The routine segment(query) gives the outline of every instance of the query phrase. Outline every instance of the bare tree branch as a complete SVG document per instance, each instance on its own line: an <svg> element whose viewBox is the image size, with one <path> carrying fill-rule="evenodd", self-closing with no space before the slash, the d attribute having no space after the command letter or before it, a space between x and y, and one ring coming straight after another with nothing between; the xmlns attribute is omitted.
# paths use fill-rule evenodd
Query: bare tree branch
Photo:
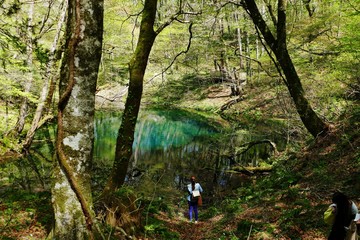
<svg viewBox="0 0 360 240"><path fill-rule="evenodd" d="M274 14L272 6L270 1L266 0L264 0L265 3L267 7L271 18L274 25L275 27L278 23L277 22L277 19L275 15Z"/></svg>
<svg viewBox="0 0 360 240"><path fill-rule="evenodd" d="M321 51L315 52L317 51L311 51L303 48L299 48L303 51L313 55L323 56L334 55L336 56L340 54L342 52L338 51Z"/></svg>
<svg viewBox="0 0 360 240"><path fill-rule="evenodd" d="M264 43L262 38L260 37L261 35L259 30L257 26L255 26L256 31L258 36L259 36L260 41L268 55L274 64L275 68L276 68L279 75L286 86L288 86L287 80L286 79L283 75L279 65L278 63L272 55L266 44Z"/></svg>
<svg viewBox="0 0 360 240"><path fill-rule="evenodd" d="M279 76L272 75L267 69L263 67L262 63L258 60L252 58L248 56L240 54L237 54L237 50L239 49L236 49L235 54L237 56L239 56L249 60L255 62L260 66L263 71L265 71L268 76L274 78Z"/></svg>
<svg viewBox="0 0 360 240"><path fill-rule="evenodd" d="M346 1L350 6L351 7L358 13L360 13L360 10L357 8L356 8L355 4L352 3L351 0L346 0Z"/></svg>
<svg viewBox="0 0 360 240"><path fill-rule="evenodd" d="M175 56L171 62L162 72L157 74L147 81L146 83L150 82L155 78L160 75L164 74L174 63L179 56L183 54L186 54L189 50L191 46L192 36L192 27L193 23L190 23L188 30L189 32L189 39L188 44L186 50L184 50L180 52Z"/></svg>
<svg viewBox="0 0 360 240"><path fill-rule="evenodd" d="M53 24L49 24L51 25L46 27L46 22L47 24L50 15L51 9L53 6L55 1L53 0L52 0L48 2L48 4L46 14L44 14L39 31L39 33L37 37L35 38L39 39L47 32L52 28ZM58 14L61 15L61 11L59 11ZM64 0L61 4L62 5L64 4ZM60 8L61 9L62 9L61 5Z"/></svg>

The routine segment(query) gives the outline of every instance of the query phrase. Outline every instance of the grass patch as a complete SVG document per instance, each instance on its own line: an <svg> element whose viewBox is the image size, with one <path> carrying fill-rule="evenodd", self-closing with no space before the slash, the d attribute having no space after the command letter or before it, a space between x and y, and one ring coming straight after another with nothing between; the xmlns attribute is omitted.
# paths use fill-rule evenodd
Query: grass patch
<svg viewBox="0 0 360 240"><path fill-rule="evenodd" d="M51 205L51 199L50 192L39 192L35 193L19 190L9 190L1 193L0 202L0 225L1 239L18 239L18 237L26 235L30 237L29 239L35 238L40 239L44 238L50 230L54 219L52 206Z"/></svg>

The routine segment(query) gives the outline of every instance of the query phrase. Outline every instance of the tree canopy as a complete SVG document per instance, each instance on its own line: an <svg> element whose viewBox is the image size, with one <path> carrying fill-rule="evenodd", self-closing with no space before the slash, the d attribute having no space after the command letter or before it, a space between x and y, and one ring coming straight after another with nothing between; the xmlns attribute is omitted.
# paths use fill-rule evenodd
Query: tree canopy
<svg viewBox="0 0 360 240"><path fill-rule="evenodd" d="M231 191L223 200L228 197L235 206L237 200L245 205L245 198L261 199L261 193L270 198L267 189L280 188L275 201L290 203L293 195L299 196L308 190L298 190L298 185L307 186L313 181L329 188L326 183L316 178L329 171L323 165L335 163L329 158L321 158L321 153L339 159L344 166L358 165L358 128L360 79L359 34L360 6L358 1L282 0L208 0L126 0L122 1L70 0L46 0L42 1L2 0L0 4L0 122L0 164L15 164L22 188L30 192L33 188L23 165L29 167L44 192L51 191L55 216L54 234L64 239L69 237L65 232L81 229L73 239L96 238L94 232L104 239L103 230L109 234L119 226L123 229L115 234L136 235L145 208L147 222L155 197L144 188L142 194L148 194L145 203L138 204L139 197L125 184L132 175L154 172L152 187L156 188L163 176L160 171L166 168L159 162L147 169L128 168L137 156L134 146L138 142L134 135L141 109L184 110L207 118L210 126L215 119L218 130L211 139L200 139L210 145L209 149L191 146L212 157L195 167L213 171L213 183L222 175L231 174L255 180L244 187L236 181L236 198L232 198ZM93 159L94 121L95 112L121 112L111 171L106 168L100 173L96 172L102 159ZM101 190L91 191L98 173L105 179L99 182ZM229 163L228 171L220 172L219 167L221 160ZM100 223L111 226L110 233L106 228L94 230L100 217ZM11 167L5 167L10 177L1 174L0 179L10 179L14 175ZM306 160L316 158L320 161L312 170ZM243 157L252 158L247 167L238 161ZM302 214L296 205L296 211L287 213L291 218ZM295 170L312 172L303 179ZM185 177L181 175L174 180L181 186ZM153 225L146 223L145 233L153 231ZM309 145L320 147L319 156ZM62 225L70 215L76 220ZM49 145L46 155L40 150ZM162 189L159 198L169 193ZM220 190L216 189L211 194L218 196ZM244 132L251 133L252 137L246 138ZM218 203L216 197L208 202ZM313 200L319 207L323 202ZM282 220L277 218L276 223L282 225ZM47 142L40 147L36 143L40 142ZM259 193L248 193L255 188ZM261 180L256 184L258 173ZM52 188L47 184L52 179ZM343 158L342 151L348 151ZM247 197L241 199L241 192Z"/></svg>

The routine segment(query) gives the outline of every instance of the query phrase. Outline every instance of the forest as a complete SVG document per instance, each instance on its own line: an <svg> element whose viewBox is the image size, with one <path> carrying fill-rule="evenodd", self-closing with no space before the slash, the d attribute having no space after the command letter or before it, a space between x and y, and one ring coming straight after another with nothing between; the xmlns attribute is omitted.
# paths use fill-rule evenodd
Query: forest
<svg viewBox="0 0 360 240"><path fill-rule="evenodd" d="M356 0L38 0L0 0L0 240L23 239L102 239L177 239L266 240L327 239L339 223L339 213L332 224L324 222L324 213L334 201L333 194L341 192L360 208L360 2ZM194 204L198 210L194 216L189 211L192 201L192 177L201 185L202 204ZM349 227L350 221L341 227Z"/></svg>

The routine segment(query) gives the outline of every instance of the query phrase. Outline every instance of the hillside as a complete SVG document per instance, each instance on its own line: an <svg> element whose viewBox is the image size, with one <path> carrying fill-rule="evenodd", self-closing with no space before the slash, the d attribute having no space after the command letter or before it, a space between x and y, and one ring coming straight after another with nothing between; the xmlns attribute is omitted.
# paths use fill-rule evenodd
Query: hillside
<svg viewBox="0 0 360 240"><path fill-rule="evenodd" d="M181 239L310 239L325 239L330 228L323 223L323 214L331 200L332 193L339 190L349 195L352 200L359 206L360 202L360 150L359 124L354 115L335 127L329 135L310 142L298 152L290 154L282 160L278 161L270 175L262 176L253 176L246 187L239 188L230 193L222 200L212 199L211 204L205 206L200 209L201 222L197 225L190 223L183 217L186 207L176 210L181 213L175 217L170 217L168 212L161 212L155 217L162 221L171 232L178 233Z"/></svg>
<svg viewBox="0 0 360 240"><path fill-rule="evenodd" d="M0 236L0 240L19 239L45 239L62 228L64 223L69 226L63 232L89 235L98 230L96 239L325 239L330 228L321 219L334 191L343 191L360 207L360 135L359 131L360 47L360 1L233 1L229 0L197 1L100 1L15 1L1 1L2 27L0 42L1 69L0 80ZM200 221L197 225L187 222L186 184L191 171L205 184L204 204L200 210ZM159 147L146 148L139 141L154 143L167 143ZM147 111L167 111L168 116L147 115ZM174 144L182 132L191 133L184 141ZM82 161L77 155L85 153L87 158ZM145 115L150 116L147 123L140 118ZM202 127L211 129L201 136ZM130 98L124 112L128 89ZM110 189L109 194L99 195L104 190ZM179 125L189 122L200 126ZM115 188L104 188L107 179L110 186ZM94 117L93 97L96 88ZM138 117L139 101L142 108ZM172 121L166 121L170 112Z"/></svg>
<svg viewBox="0 0 360 240"><path fill-rule="evenodd" d="M149 234L157 239L326 239L329 228L323 221L323 213L330 202L332 193L339 190L344 192L360 206L360 185L359 181L360 161L359 106L355 100L339 111L336 119L331 122L331 131L325 136L314 139L308 134L302 124L287 92L280 84L270 79L259 81L252 79L243 86L240 96L231 96L230 87L225 83L213 83L210 78L194 76L182 80L164 83L158 88L146 88L143 101L145 106L174 107L214 112L230 122L234 129L241 129L263 136L288 139L288 144L285 149L281 149L273 164L273 168L271 174L255 174L251 176L245 176L246 182L242 187L226 192L224 196L207 196L207 203L200 210L200 221L197 226L186 220L186 202L180 205L176 202L168 203L169 207L152 216L160 222L155 221ZM237 173L240 180L243 174ZM315 104L315 108L321 107Z"/></svg>
<svg viewBox="0 0 360 240"><path fill-rule="evenodd" d="M329 229L323 222L322 216L330 201L332 193L338 190L345 192L360 206L360 185L359 181L360 161L359 106L355 103L348 105L348 109L343 109L338 118L332 125L330 133L325 136L314 139L310 137L302 125L285 90L279 85L275 90L271 79L264 82L251 81L244 85L240 96L231 96L230 87L225 83L213 83L210 78L195 76L187 78L183 81L162 82L161 87L151 87L145 88L143 107L184 108L194 111L212 112L218 114L230 122L235 129L239 126L247 131L266 136L279 135L281 139L290 136L286 149L282 149L274 162L271 174L247 176L245 186L225 193L221 198L207 196L207 203L200 210L201 222L197 225L188 222L186 218L186 203L179 204L175 202L167 203L166 211L161 210L153 216L155 220L147 236L156 239L326 239L326 235ZM284 126L284 122L289 122L291 126ZM238 173L240 180L243 175ZM227 106L226 110L221 108Z"/></svg>
<svg viewBox="0 0 360 240"><path fill-rule="evenodd" d="M287 150L281 151L274 162L272 172L268 174L257 174L245 177L246 181L242 187L225 192L220 196L206 196L205 204L200 210L200 221L198 225L187 222L186 215L186 203L167 202L165 208L161 207L159 211L149 214L152 220L148 224L145 232L138 232L139 239L325 239L328 229L322 220L322 215L328 204L332 193L337 190L345 191L359 206L360 202L360 179L359 175L360 161L359 106L354 104L338 120L328 135L314 139L305 137L304 129L293 135ZM50 194L46 192L36 192L31 193L2 186L0 207L5 214L0 223L0 229L6 234L0 239L44 239L52 222L50 199ZM272 118L280 119L283 106L279 104L269 88L259 88L249 84L244 89L243 100L233 105L227 110L220 114L234 124L243 126L252 122L254 126L246 128L249 132L255 129L265 132L277 131L280 129L272 126L265 127ZM179 94L167 96L183 96L166 102L168 106L181 108L186 101L193 111L202 111L211 109L218 111L225 104L234 98L229 96L229 90L221 84L213 85L190 86L188 81L186 86L206 94L196 94L192 91L179 91L186 87L178 85L178 89L171 88ZM145 92L144 106L156 106L163 105L154 103L153 92ZM255 112L261 112L260 116L255 117L250 114ZM247 112L246 117L235 112ZM212 97L216 89L217 99ZM241 174L237 173L241 179ZM116 104L120 106L121 102Z"/></svg>

